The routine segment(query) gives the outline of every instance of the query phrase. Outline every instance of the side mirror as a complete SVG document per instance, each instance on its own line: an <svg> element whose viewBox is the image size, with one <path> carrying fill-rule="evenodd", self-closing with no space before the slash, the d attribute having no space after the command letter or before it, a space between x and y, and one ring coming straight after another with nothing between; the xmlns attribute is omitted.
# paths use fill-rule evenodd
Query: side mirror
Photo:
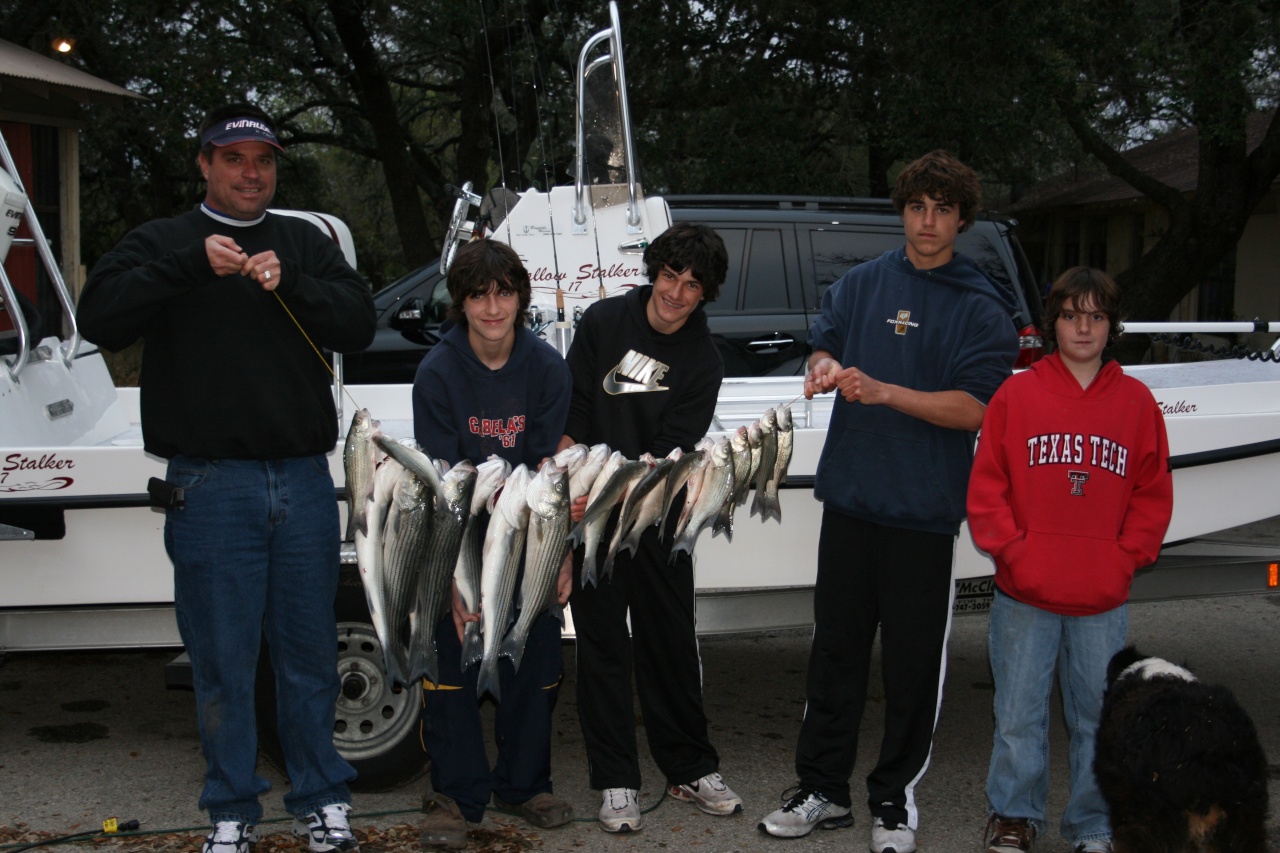
<svg viewBox="0 0 1280 853"><path fill-rule="evenodd" d="M420 297L414 297L405 301L395 312L389 322L390 327L401 332L413 331L421 328L425 319L424 303Z"/></svg>

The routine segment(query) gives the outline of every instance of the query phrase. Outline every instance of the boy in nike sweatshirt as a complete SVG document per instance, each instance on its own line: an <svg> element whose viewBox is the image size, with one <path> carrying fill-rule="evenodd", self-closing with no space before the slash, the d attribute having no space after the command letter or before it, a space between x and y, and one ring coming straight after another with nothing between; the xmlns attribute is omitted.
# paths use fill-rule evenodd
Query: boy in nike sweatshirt
<svg viewBox="0 0 1280 853"><path fill-rule="evenodd" d="M580 580L584 550L574 551L576 579L571 604L576 632L579 714L587 752L591 788L602 790L601 828L610 832L637 831L642 824L637 794L641 786L632 685L633 674L651 751L673 798L692 802L705 813L724 816L741 810L742 802L718 774L718 756L709 739L703 703L700 660L695 629L693 562L683 551L668 565L670 544L660 541L656 527L645 530L634 555L618 554L611 576L584 586ZM651 242L643 256L650 284L593 304L583 315L567 358L573 381L572 401L560 449L578 442L590 445L603 442L633 460L647 452L661 459L677 446L689 452L710 427L723 374L723 362L711 337L703 303L714 301L727 272L727 254L721 238L707 225L676 223ZM574 505L574 520L582 518L585 497ZM677 514L683 498L671 502Z"/></svg>
<svg viewBox="0 0 1280 853"><path fill-rule="evenodd" d="M1057 662L1070 743L1071 786L1059 831L1079 853L1109 850L1111 824L1093 772L1094 741L1102 704L1107 663L1124 644L1127 631L1127 599L1134 570L1155 560L1170 519L1173 495L1163 415L1148 388L1101 354L1118 331L1119 292L1113 280L1101 271L1078 266L1063 273L1053 285L1046 304L1045 338L1057 346L1052 354L1006 382L991 400L984 419L967 496L968 518L975 543L995 559L997 589L989 620L989 653L994 676L996 730L987 784L989 807L987 850L1002 853L1029 849L1033 838L1045 831L1049 698Z"/></svg>

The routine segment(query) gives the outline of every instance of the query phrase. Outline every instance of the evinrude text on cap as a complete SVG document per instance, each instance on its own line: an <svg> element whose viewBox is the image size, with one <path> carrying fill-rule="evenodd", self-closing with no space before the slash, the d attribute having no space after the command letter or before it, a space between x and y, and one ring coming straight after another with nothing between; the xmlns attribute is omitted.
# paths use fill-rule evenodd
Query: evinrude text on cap
<svg viewBox="0 0 1280 853"><path fill-rule="evenodd" d="M215 123L206 129L201 139L201 147L210 144L220 147L247 141L258 141L267 143L280 150L284 149L270 126L259 120L246 117L236 117Z"/></svg>

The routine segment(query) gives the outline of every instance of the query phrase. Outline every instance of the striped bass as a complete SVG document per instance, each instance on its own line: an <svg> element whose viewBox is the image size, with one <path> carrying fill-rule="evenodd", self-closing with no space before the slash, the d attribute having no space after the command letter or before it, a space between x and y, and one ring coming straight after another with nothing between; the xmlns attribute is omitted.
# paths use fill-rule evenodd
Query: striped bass
<svg viewBox="0 0 1280 853"><path fill-rule="evenodd" d="M698 535L718 514L733 486L733 462L729 439L722 436L708 455L708 462L701 467L697 492L686 523L678 529L669 560L673 563L677 553L683 551L692 554Z"/></svg>
<svg viewBox="0 0 1280 853"><path fill-rule="evenodd" d="M476 467L477 474L468 519L464 531L462 544L454 574L454 580L464 607L469 613L480 613L482 526L479 516L490 509L496 493L511 471L510 463L495 455ZM483 653L483 644L480 621L465 622L462 644L462 670L480 661Z"/></svg>
<svg viewBox="0 0 1280 853"><path fill-rule="evenodd" d="M468 460L463 460L449 470L442 479L442 497L435 499L429 536L416 590L416 604L413 616L410 646L413 677L425 676L432 683L438 683L439 668L436 634L441 618L452 609L452 582L462 545L464 531L470 514L473 493L478 471Z"/></svg>
<svg viewBox="0 0 1280 853"><path fill-rule="evenodd" d="M780 519L781 515L778 501L776 485L770 498L769 485L773 477L778 454L778 440L776 410L770 407L759 420L763 436L761 460L755 476L755 493L750 512L753 516L759 514L765 520L772 516Z"/></svg>
<svg viewBox="0 0 1280 853"><path fill-rule="evenodd" d="M550 608L563 627L564 622L563 609L558 602L557 582L568 548L566 538L570 524L569 478L566 469L552 461L543 464L525 492L529 511L524 566L520 597L520 611L516 622L501 645L500 654L509 658L518 672L528 636L536 619Z"/></svg>
<svg viewBox="0 0 1280 853"><path fill-rule="evenodd" d="M397 465L398 473L393 487L391 504L382 529L382 558L385 579L387 636L382 639L389 672L402 684L408 685L416 678L411 657L413 635L409 627L413 620L422 568L425 561L432 522L432 503L430 492L413 473Z"/></svg>
<svg viewBox="0 0 1280 853"><path fill-rule="evenodd" d="M522 463L509 474L493 509L482 549L481 599L483 649L477 691L480 696L487 692L500 701L498 662L499 645L506 630L525 543L526 531L530 514L525 492L533 477Z"/></svg>
<svg viewBox="0 0 1280 853"><path fill-rule="evenodd" d="M584 587L589 583L594 586L597 581L597 563L599 547L612 510L624 496L631 484L646 472L649 466L646 462L626 460L620 452L614 451L620 463L606 481L602 473L595 485L600 487L598 493L594 486L582 519L570 530L569 541L571 548L583 543L585 549L582 573L582 583Z"/></svg>
<svg viewBox="0 0 1280 853"><path fill-rule="evenodd" d="M395 460L387 459L374 472L372 492L366 500L366 531L355 530L355 547L358 567L372 623L381 645L389 680L405 683L403 674L398 668L393 649L388 622L387 582L383 554L383 538L386 519L390 509L394 487L398 478L407 472Z"/></svg>
<svg viewBox="0 0 1280 853"><path fill-rule="evenodd" d="M353 417L344 444L344 463L348 508L346 539L353 539L356 529L367 534L366 517L366 500L372 494L374 473L380 452L373 438L380 433L380 422L373 419L368 410L361 408Z"/></svg>

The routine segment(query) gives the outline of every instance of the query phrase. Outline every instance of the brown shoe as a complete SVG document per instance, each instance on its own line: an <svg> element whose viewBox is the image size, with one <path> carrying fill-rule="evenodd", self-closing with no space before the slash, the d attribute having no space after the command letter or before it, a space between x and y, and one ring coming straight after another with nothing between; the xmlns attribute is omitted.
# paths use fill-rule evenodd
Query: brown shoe
<svg viewBox="0 0 1280 853"><path fill-rule="evenodd" d="M499 808L519 816L531 824L541 828L553 828L569 823L573 818L573 809L570 804L550 793L544 792L535 795L525 802L517 805L507 803L494 795L494 804Z"/></svg>
<svg viewBox="0 0 1280 853"><path fill-rule="evenodd" d="M999 815L991 815L987 823L985 833L987 853L1025 853L1030 850L1036 835L1036 828L1026 818L1006 818Z"/></svg>
<svg viewBox="0 0 1280 853"><path fill-rule="evenodd" d="M453 799L443 794L435 793L424 796L423 810L427 815L422 824L420 836L420 842L423 847L443 849L464 849L467 845L467 822Z"/></svg>

